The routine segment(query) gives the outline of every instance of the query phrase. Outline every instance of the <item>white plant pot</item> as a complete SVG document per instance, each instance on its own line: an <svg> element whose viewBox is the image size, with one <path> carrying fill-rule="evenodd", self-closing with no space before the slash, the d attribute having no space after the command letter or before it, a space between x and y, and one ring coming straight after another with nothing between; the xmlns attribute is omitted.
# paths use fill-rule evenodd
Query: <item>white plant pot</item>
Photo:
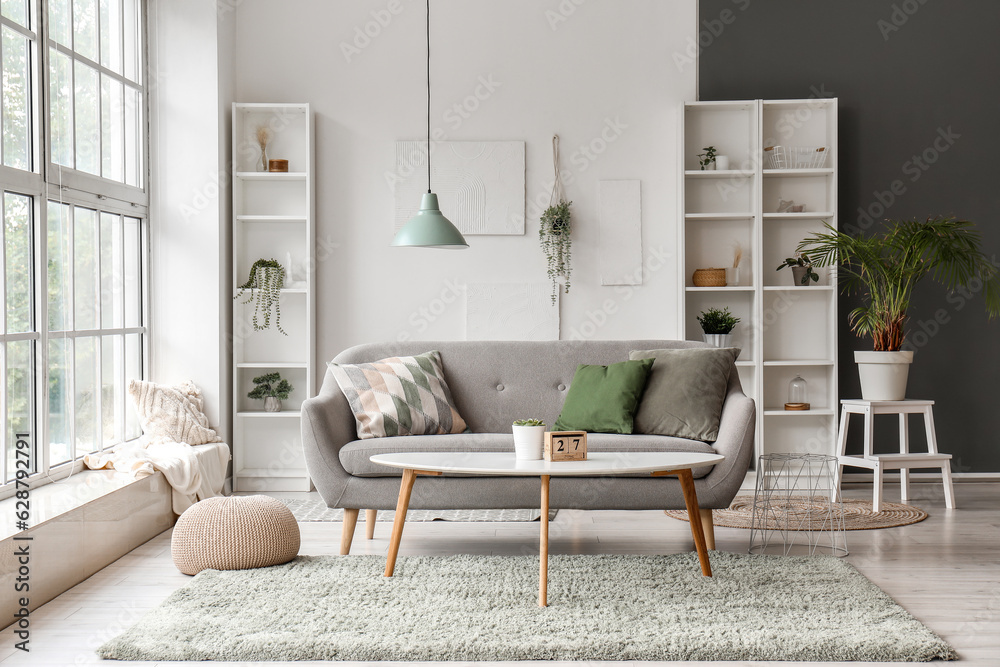
<svg viewBox="0 0 1000 667"><path fill-rule="evenodd" d="M709 334L703 333L703 341L715 347L720 348L731 347L732 334Z"/></svg>
<svg viewBox="0 0 1000 667"><path fill-rule="evenodd" d="M882 401L901 400L905 398L909 368L913 358L913 351L855 351L855 359L858 365L861 384L862 398L866 400L878 400Z"/></svg>
<svg viewBox="0 0 1000 667"><path fill-rule="evenodd" d="M717 170L725 171L730 169L730 160L728 156L722 155L716 155L715 163Z"/></svg>
<svg viewBox="0 0 1000 667"><path fill-rule="evenodd" d="M516 459L525 460L539 460L543 458L543 453L544 435L546 427L544 425L536 426L523 426L513 425L512 429L514 441Z"/></svg>

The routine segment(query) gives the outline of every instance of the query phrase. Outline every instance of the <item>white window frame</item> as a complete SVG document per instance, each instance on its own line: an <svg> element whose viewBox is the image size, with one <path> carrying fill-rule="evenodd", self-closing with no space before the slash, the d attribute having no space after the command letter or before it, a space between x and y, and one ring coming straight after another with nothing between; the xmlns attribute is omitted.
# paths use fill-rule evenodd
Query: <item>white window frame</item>
<svg viewBox="0 0 1000 667"><path fill-rule="evenodd" d="M32 275L34 332L6 334L6 312L0 313L0 341L33 340L34 344L33 462L36 470L28 479L32 486L60 480L83 468L82 458L73 451L72 461L50 466L48 374L48 349L50 339L71 339L93 337L100 341L102 336L140 334L142 342L140 360L143 378L150 365L149 288L149 203L148 188L150 181L149 151L148 30L148 5L146 0L139 0L142 14L139 33L141 40L140 84L130 83L140 89L142 94L140 176L143 187L135 187L53 163L49 140L49 93L47 0L29 0L30 31L0 16L0 22L32 40L30 76L31 124L31 171L26 171L0 165L0 191L32 197L33 266ZM47 224L49 201L97 210L99 222L101 211L139 219L140 326L61 331L48 331L47 267L48 261ZM75 399L75 348L66 361L70 410ZM4 373L3 390L0 394L0 418L6 439L6 360L4 356L2 367ZM124 77L74 53L72 57L119 80ZM14 495L15 484L0 477L0 500ZM73 297L69 302L71 308L75 307L74 273L71 268L69 280ZM103 346L97 345L96 356L98 368L102 368ZM71 443L75 448L75 420L70 420ZM5 451L0 458L0 471L7 471ZM124 388L126 364L123 359L120 379ZM0 286L6 295L6 274L0 276ZM96 304L99 324L102 304L99 297ZM60 45L52 44L64 53L69 51ZM100 248L100 226L98 221L98 253ZM97 452L104 448L103 441L98 443ZM98 402L98 420L102 413ZM0 229L1 239L6 229Z"/></svg>

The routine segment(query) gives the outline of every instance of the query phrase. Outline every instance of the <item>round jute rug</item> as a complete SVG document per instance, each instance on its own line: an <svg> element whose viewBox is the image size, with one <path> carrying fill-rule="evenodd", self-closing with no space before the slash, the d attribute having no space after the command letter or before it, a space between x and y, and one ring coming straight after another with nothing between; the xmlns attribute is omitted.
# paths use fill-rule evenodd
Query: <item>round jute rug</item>
<svg viewBox="0 0 1000 667"><path fill-rule="evenodd" d="M843 499L844 530L861 530L887 528L917 523L927 518L928 514L921 509L904 504L883 502L881 512L873 513L871 500L851 499ZM750 529L753 511L753 496L737 496L728 509L713 511L714 526ZM814 499L803 496L792 496L789 510L793 513L822 512L826 511L827 503L825 499L818 498ZM682 510L665 510L666 514L674 518L688 521L687 511ZM767 528L777 528L775 525Z"/></svg>

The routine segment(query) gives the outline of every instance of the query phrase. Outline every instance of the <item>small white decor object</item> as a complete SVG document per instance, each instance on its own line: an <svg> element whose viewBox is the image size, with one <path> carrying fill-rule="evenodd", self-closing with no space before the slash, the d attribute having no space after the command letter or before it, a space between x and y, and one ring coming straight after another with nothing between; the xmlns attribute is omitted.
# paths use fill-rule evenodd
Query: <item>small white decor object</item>
<svg viewBox="0 0 1000 667"><path fill-rule="evenodd" d="M431 179L443 205L442 211L464 235L523 235L525 231L525 143L521 141L443 141L434 143ZM396 169L392 176L395 204L395 232L417 213L422 194L426 188L426 141L396 141Z"/></svg>
<svg viewBox="0 0 1000 667"><path fill-rule="evenodd" d="M601 180L599 184L600 230L599 241L600 247L599 259L601 286L642 284L641 200L640 180Z"/></svg>
<svg viewBox="0 0 1000 667"><path fill-rule="evenodd" d="M717 155L715 159L716 169L724 171L730 169L730 160L729 156L723 155Z"/></svg>
<svg viewBox="0 0 1000 667"><path fill-rule="evenodd" d="M703 334L703 341L713 346L713 347L722 348L731 347L732 334Z"/></svg>
<svg viewBox="0 0 1000 667"><path fill-rule="evenodd" d="M788 402L785 403L784 409L790 411L805 411L810 410L811 406L808 399L808 382L798 374L789 382Z"/></svg>
<svg viewBox="0 0 1000 667"><path fill-rule="evenodd" d="M909 368L913 360L913 351L855 351L855 359L858 365L863 399L875 401L897 401L905 399Z"/></svg>
<svg viewBox="0 0 1000 667"><path fill-rule="evenodd" d="M528 420L520 420L513 422L512 429L516 458L522 460L542 460L543 450L546 424L540 420L530 419Z"/></svg>

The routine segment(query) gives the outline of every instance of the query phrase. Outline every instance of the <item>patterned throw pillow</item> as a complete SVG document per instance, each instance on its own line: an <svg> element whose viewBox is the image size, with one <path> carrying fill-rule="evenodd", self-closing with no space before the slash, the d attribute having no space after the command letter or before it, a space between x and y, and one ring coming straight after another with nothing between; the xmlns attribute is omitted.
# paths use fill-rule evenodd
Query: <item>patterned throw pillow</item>
<svg viewBox="0 0 1000 667"><path fill-rule="evenodd" d="M439 351L431 351L411 357L394 357L363 364L328 364L334 376L348 400L357 422L357 434L359 439L393 436L449 434L465 432L467 425L455 408L451 393L445 380Z"/></svg>
<svg viewBox="0 0 1000 667"><path fill-rule="evenodd" d="M153 442L179 442L188 444L193 446L221 441L217 433L209 427L208 419L204 412L204 401L200 391L194 383L187 381L177 386L162 385L149 382L132 380L129 384L128 391L133 401L143 431Z"/></svg>

